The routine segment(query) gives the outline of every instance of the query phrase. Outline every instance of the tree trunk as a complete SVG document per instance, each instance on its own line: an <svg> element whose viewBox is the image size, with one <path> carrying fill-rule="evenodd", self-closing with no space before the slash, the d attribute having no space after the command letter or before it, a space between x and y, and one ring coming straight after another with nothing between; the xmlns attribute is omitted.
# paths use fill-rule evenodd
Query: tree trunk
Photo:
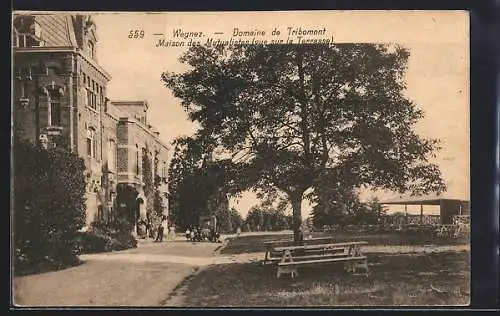
<svg viewBox="0 0 500 316"><path fill-rule="evenodd" d="M302 222L301 211L301 204L302 200L299 196L299 198L297 198L296 197L291 199L292 207L293 211L292 220L293 218L292 225L294 236L294 244L297 245L303 245L303 233L301 229Z"/></svg>

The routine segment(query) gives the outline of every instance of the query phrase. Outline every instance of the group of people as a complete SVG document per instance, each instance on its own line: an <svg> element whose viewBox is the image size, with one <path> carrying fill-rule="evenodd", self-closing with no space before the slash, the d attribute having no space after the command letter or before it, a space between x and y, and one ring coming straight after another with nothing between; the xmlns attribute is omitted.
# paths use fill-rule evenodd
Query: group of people
<svg viewBox="0 0 500 316"><path fill-rule="evenodd" d="M211 242L220 242L220 233L216 231L216 230L212 228L208 228L202 229L201 227L197 226L189 226L186 230L185 235L187 240L189 241L196 242L200 242L206 240L210 241Z"/></svg>
<svg viewBox="0 0 500 316"><path fill-rule="evenodd" d="M170 234L175 234L175 230L174 227L168 227L168 222L166 216L162 216L160 220L161 220L158 226L153 228L153 223L150 221L140 220L138 224L139 229L138 230L139 235L143 238L149 237L154 239L155 242L162 242L164 237L165 233Z"/></svg>

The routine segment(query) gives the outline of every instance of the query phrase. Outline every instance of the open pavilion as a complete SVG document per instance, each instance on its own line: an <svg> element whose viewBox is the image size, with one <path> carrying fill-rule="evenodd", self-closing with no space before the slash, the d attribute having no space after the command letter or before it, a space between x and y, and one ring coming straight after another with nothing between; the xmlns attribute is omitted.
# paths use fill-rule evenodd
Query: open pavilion
<svg viewBox="0 0 500 316"><path fill-rule="evenodd" d="M424 212L424 205L428 205L439 206L440 220L442 225L452 224L453 215L470 215L470 201L451 197L447 197L436 195L429 195L430 196L402 197L397 199L379 202L383 205L404 205L405 209L405 214L407 214L407 205L420 205L420 217L423 218Z"/></svg>

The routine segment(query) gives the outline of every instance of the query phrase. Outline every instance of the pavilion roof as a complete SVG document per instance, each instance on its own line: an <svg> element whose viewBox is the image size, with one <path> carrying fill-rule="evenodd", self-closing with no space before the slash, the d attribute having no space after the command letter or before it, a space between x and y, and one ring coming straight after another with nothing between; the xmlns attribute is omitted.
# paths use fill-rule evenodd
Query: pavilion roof
<svg viewBox="0 0 500 316"><path fill-rule="evenodd" d="M401 196L398 198L379 202L380 204L393 205L440 205L442 201L453 201L457 202L468 203L468 200L461 199L450 196L441 195L435 194L431 194L423 196Z"/></svg>

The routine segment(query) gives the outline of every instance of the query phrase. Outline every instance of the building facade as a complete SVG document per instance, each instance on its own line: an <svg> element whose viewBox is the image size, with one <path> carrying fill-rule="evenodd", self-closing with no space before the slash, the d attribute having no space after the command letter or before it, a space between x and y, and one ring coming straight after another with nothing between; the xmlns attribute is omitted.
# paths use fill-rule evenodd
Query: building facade
<svg viewBox="0 0 500 316"><path fill-rule="evenodd" d="M167 176L168 148L159 140L159 132L147 122L147 117L148 103L145 101L113 101L110 106L121 115L118 118L116 134L117 138L117 156L119 157L117 167L117 183L122 186L125 185L133 187L137 192L140 203L138 205L138 217L147 218L147 210L152 211L152 206L154 198L151 191L155 187L161 194L162 200L162 204L167 204L166 194L167 192ZM146 164L145 160L147 160L148 170L146 170ZM164 215L168 216L168 212L164 212Z"/></svg>
<svg viewBox="0 0 500 316"><path fill-rule="evenodd" d="M96 51L97 36L96 25L90 15L40 14L36 15L15 15L13 21L13 124L14 132L44 146L63 146L84 159L86 168L87 197L87 225L96 220L105 220L117 214L116 195L118 186L129 186L135 188L140 197L144 196L144 176L141 169L146 156L151 162L153 179L158 178L160 183L157 187L161 192L163 213L169 215L166 200L166 166L168 159L168 148L159 140L159 134L147 121L147 101L111 102L107 96L107 84L112 78L98 63ZM140 198L140 216L146 216L147 199Z"/></svg>

